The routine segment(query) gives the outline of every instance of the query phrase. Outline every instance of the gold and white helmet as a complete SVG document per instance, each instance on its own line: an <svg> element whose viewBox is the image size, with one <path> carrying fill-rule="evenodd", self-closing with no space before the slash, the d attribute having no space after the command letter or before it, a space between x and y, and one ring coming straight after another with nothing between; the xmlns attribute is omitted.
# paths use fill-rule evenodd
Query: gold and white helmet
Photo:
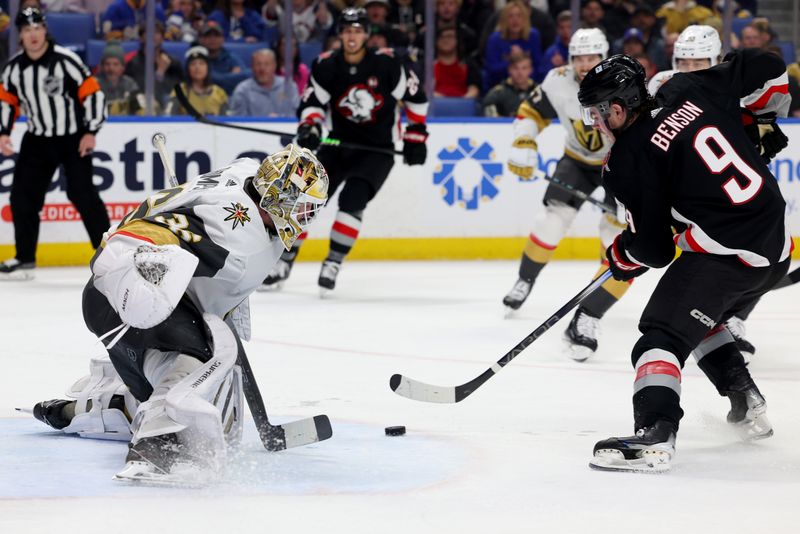
<svg viewBox="0 0 800 534"><path fill-rule="evenodd" d="M327 201L329 180L325 169L312 152L290 143L285 148L266 157L261 164L253 180L253 185L261 197L259 205L270 217L274 223L279 237L288 251L296 239L310 224Z"/></svg>

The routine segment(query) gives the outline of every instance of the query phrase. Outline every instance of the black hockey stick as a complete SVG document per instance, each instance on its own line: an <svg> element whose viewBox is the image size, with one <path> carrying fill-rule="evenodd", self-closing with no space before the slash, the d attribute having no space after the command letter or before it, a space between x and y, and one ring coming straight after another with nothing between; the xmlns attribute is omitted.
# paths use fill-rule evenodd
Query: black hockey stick
<svg viewBox="0 0 800 534"><path fill-rule="evenodd" d="M546 175L543 171L537 170L533 175L537 177L545 180L557 187L567 192L584 201L591 203L607 213L616 214L616 209L610 205L602 201L598 200L575 188L569 184L565 183L554 177Z"/></svg>
<svg viewBox="0 0 800 534"><path fill-rule="evenodd" d="M574 297L508 352L493 365L477 377L463 384L456 386L437 386L428 384L397 374L393 375L390 379L390 387L396 394L413 400L437 403L456 403L462 401L502 369L517 356L598 288L612 276L611 270L606 270Z"/></svg>
<svg viewBox="0 0 800 534"><path fill-rule="evenodd" d="M278 451L329 439L332 435L332 430L329 419L325 414L280 425L272 425L268 418L262 396L243 346L234 326L230 320L226 322L234 334L238 346L237 363L242 371L242 376L244 395L253 417L260 438L266 449L270 451ZM175 188L179 185L172 166L166 152L166 137L161 133L155 133L152 138L152 144L157 149L171 186Z"/></svg>
<svg viewBox="0 0 800 534"><path fill-rule="evenodd" d="M199 122L213 126L235 129L270 135L274 135L279 136L281 144L288 144L292 142L294 135L290 133L273 130L238 125L210 119L205 116L192 106L185 94L180 84L176 84L174 89L177 100L190 116ZM403 152L389 148L378 147L343 141L337 139L326 137L322 137L320 141L322 145L342 148L345 149L353 149L369 151L390 155L403 155Z"/></svg>
<svg viewBox="0 0 800 534"><path fill-rule="evenodd" d="M784 288L794 284L800 281L800 266L798 268L790 272L775 285L772 289L773 290Z"/></svg>

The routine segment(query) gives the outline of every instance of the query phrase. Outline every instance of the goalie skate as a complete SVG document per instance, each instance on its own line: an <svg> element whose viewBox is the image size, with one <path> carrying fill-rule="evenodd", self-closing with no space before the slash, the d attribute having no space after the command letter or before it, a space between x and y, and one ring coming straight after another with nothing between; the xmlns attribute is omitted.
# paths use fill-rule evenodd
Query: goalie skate
<svg viewBox="0 0 800 534"><path fill-rule="evenodd" d="M651 427L639 429L635 436L619 438L611 438L598 442L594 448L594 456L588 465L593 469L607 471L623 471L647 473L662 473L668 471L671 466L671 460L675 454L675 435L674 426L666 421L658 421Z"/></svg>
<svg viewBox="0 0 800 534"><path fill-rule="evenodd" d="M149 438L144 438L130 447L124 468L112 478L117 481L162 486L175 486L190 487L206 485L211 482L215 474L214 470L208 468L187 455L184 448L180 445L177 435L173 433Z"/></svg>
<svg viewBox="0 0 800 534"><path fill-rule="evenodd" d="M289 276L292 268L292 264L282 259L280 259L276 264L272 271L267 275L262 284L258 289L258 291L267 291L280 290Z"/></svg>

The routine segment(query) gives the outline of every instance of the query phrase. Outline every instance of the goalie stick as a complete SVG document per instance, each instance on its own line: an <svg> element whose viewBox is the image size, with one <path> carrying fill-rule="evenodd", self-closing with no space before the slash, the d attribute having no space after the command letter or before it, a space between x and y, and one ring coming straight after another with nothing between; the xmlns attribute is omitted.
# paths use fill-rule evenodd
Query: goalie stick
<svg viewBox="0 0 800 534"><path fill-rule="evenodd" d="M397 374L393 375L390 379L390 387L396 394L413 400L437 403L456 403L462 401L501 370L517 356L598 288L612 276L611 270L606 270L538 327L509 351L493 365L477 377L463 384L456 386L438 386L425 383Z"/></svg>
<svg viewBox="0 0 800 534"><path fill-rule="evenodd" d="M235 129L270 135L274 135L279 136L281 144L287 144L291 143L294 136L290 133L273 130L244 126L211 119L205 116L192 106L179 83L175 84L174 91L177 99L181 105L193 119L199 122L213 126ZM344 141L338 139L326 137L322 137L320 141L322 145L337 147L345 149L353 149L369 151L390 155L403 155L402 151L386 148L377 147Z"/></svg>
<svg viewBox="0 0 800 534"><path fill-rule="evenodd" d="M238 346L237 364L241 367L244 395L252 415L260 438L265 448L270 451L279 451L329 439L332 435L332 430L329 419L326 414L278 425L274 425L270 423L263 399L239 336L234 334ZM152 144L157 150L167 174L171 186L175 188L179 185L166 151L166 137L161 133L155 133L152 138ZM227 325L235 333L235 326L228 320Z"/></svg>

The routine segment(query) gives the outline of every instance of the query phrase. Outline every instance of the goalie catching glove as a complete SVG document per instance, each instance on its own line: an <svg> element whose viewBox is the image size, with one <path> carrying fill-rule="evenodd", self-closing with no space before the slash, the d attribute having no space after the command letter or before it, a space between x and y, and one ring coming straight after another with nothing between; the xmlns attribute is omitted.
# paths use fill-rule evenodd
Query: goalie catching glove
<svg viewBox="0 0 800 534"><path fill-rule="evenodd" d="M427 153L426 142L428 135L425 124L416 123L414 124L409 124L406 129L403 136L403 161L408 165L422 165L426 162Z"/></svg>
<svg viewBox="0 0 800 534"><path fill-rule="evenodd" d="M198 265L198 258L176 245L144 245L140 240L122 235L115 235L106 244L103 251L97 258L93 266L95 287L104 294L123 322L135 328L146 329L158 325L169 317L182 297Z"/></svg>

